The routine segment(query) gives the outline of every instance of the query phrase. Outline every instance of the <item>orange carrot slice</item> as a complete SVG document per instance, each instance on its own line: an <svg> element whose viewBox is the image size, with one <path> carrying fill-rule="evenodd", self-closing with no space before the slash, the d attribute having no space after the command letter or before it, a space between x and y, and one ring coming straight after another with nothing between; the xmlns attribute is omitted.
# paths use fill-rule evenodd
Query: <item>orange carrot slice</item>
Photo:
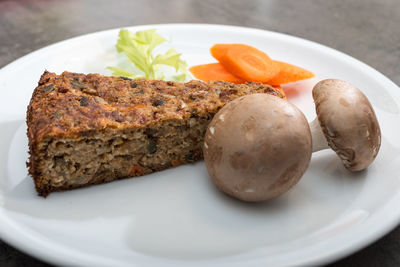
<svg viewBox="0 0 400 267"><path fill-rule="evenodd" d="M212 63L210 64L198 65L190 67L189 69L192 74L198 79L205 81L215 80L231 82L232 83L243 83L246 81L242 79L235 76L229 72L219 63Z"/></svg>
<svg viewBox="0 0 400 267"><path fill-rule="evenodd" d="M213 53L219 57L218 60L226 69L234 75L243 79L247 81L266 82L272 78L280 72L279 67L274 61L269 58L267 54L253 47L246 45L235 44L227 48L226 53Z"/></svg>
<svg viewBox="0 0 400 267"><path fill-rule="evenodd" d="M287 63L275 60L274 62L279 66L280 70L280 72L274 77L268 81L266 82L269 84L273 85L277 85L289 83L311 78L315 76L313 73L307 70L297 66Z"/></svg>
<svg viewBox="0 0 400 267"><path fill-rule="evenodd" d="M227 53L228 49L234 46L246 46L248 45L240 44L214 44L210 49L211 54L215 59L219 61L223 56Z"/></svg>
<svg viewBox="0 0 400 267"><path fill-rule="evenodd" d="M290 86L285 86L285 84L282 88L285 93L286 97L291 98L293 98L298 96L301 94L301 90L300 92L299 88L294 87Z"/></svg>

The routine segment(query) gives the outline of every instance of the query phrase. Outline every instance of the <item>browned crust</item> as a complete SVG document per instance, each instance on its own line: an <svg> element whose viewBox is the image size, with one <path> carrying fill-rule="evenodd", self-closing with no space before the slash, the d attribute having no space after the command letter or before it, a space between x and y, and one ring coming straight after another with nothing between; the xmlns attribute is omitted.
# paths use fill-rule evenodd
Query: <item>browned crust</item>
<svg viewBox="0 0 400 267"><path fill-rule="evenodd" d="M29 173L33 178L39 195L46 196L49 192L65 190L71 188L53 188L49 185L43 183L39 166L38 151L42 149L41 144L46 138L72 138L77 139L105 129L123 130L128 129L136 129L157 126L167 120L188 118L194 114L200 116L208 114L214 114L228 102L240 96L256 93L267 93L280 97L284 97L280 91L268 85L258 83L234 84L218 81L203 82L195 80L185 83L141 79L133 80L116 77L109 77L96 74L83 74L64 72L60 75L45 71L33 93L27 112L27 120L30 158L27 163ZM107 182L103 179L98 179L91 184L97 184ZM131 176L143 175L145 173L135 172ZM107 180L118 179L127 177L111 177ZM178 165L186 162L178 162L172 165ZM202 158L199 154L196 159ZM158 169L146 172L158 171Z"/></svg>

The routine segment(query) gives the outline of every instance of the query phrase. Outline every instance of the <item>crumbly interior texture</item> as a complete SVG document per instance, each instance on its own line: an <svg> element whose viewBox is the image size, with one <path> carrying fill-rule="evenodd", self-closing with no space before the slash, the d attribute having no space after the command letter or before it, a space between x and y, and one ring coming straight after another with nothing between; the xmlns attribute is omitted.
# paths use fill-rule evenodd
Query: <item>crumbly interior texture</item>
<svg viewBox="0 0 400 267"><path fill-rule="evenodd" d="M237 85L224 82L209 82L193 81L186 83L147 80L143 79L135 80L91 74L87 75L67 72L57 75L46 71L42 76L29 104L27 114L28 133L30 158L27 164L39 195L45 196L54 191L61 191L93 184L100 184L123 178L138 176L202 159L202 147L205 131L214 114L228 102L241 96L256 93L267 93L283 98L281 92L265 84L252 83Z"/></svg>
<svg viewBox="0 0 400 267"><path fill-rule="evenodd" d="M83 137L78 140L69 138L50 139L43 143L41 168L45 181L51 188L70 189L84 185L104 183L117 179L141 175L195 161L202 157L202 144L206 128L212 118L211 113L208 117L190 118L181 121L171 120L158 127L152 127L119 131L107 130Z"/></svg>

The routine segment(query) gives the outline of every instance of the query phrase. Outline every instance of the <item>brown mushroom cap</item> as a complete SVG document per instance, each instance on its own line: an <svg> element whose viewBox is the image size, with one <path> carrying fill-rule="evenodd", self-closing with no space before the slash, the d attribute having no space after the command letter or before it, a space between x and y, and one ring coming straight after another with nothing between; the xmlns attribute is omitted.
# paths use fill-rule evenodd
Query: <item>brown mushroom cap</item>
<svg viewBox="0 0 400 267"><path fill-rule="evenodd" d="M341 80L333 79L329 79L319 82L313 89L313 96L315 103L318 120L329 145L338 155L347 169L351 171L360 171L368 167L376 157L380 147L381 141L381 134L379 124L373 109L366 96L358 89L349 83Z"/></svg>
<svg viewBox="0 0 400 267"><path fill-rule="evenodd" d="M215 115L206 132L203 151L207 169L213 181L220 190L236 198L246 201L264 201L281 195L297 183L307 169L312 153L312 140L310 130L306 119L301 111L288 102L277 97L266 94L254 94L239 98L229 103Z"/></svg>

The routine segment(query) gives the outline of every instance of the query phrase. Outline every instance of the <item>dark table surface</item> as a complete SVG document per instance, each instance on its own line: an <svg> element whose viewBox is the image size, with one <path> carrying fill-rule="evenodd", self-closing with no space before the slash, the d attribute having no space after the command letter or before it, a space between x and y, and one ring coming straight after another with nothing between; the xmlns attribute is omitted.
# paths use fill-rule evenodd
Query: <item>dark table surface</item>
<svg viewBox="0 0 400 267"><path fill-rule="evenodd" d="M91 32L124 26L163 23L207 23L237 25L258 28L285 33L318 42L346 53L366 63L384 74L397 84L400 84L400 0L338 0L332 1L312 0L300 1L278 0L173 0L166 1L156 0L142 0L124 1L30 0L21 1L11 0L0 0L0 68L22 56L41 47L72 37ZM332 266L400 266L400 226L373 244L354 254L331 265ZM0 240L0 267L16 266L50 266L44 262L27 255Z"/></svg>

